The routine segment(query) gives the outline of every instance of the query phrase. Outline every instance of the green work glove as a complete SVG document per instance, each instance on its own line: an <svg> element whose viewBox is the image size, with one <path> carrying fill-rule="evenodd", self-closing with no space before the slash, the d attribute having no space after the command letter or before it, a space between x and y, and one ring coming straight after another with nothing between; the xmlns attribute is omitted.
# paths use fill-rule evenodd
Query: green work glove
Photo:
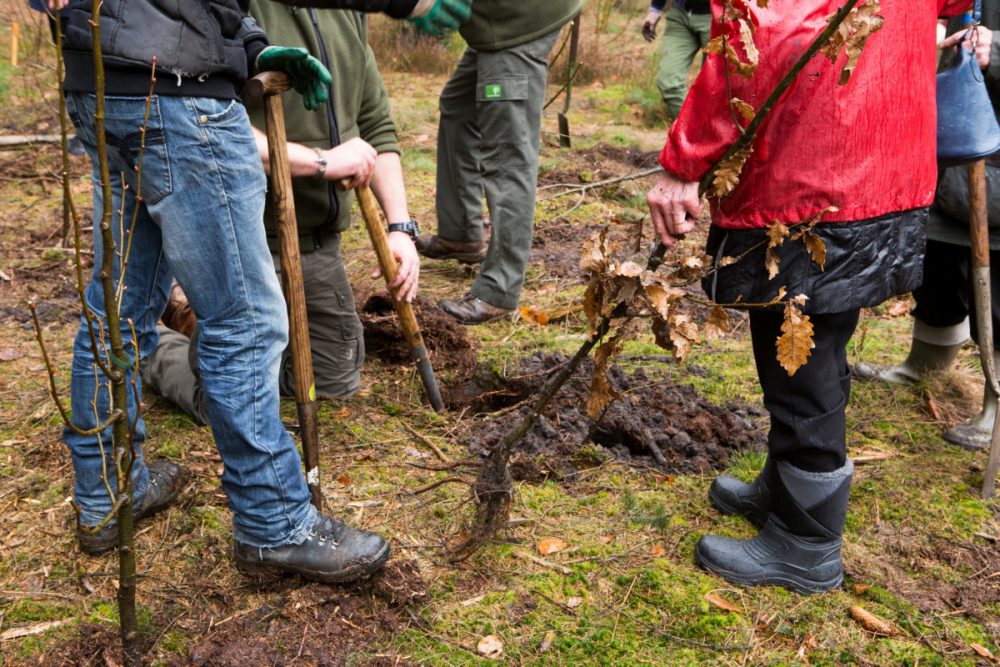
<svg viewBox="0 0 1000 667"><path fill-rule="evenodd" d="M419 31L432 36L440 36L450 31L456 30L469 19L473 0L436 0L434 5L425 16L408 19Z"/></svg>
<svg viewBox="0 0 1000 667"><path fill-rule="evenodd" d="M282 71L289 76L293 88L303 96L305 108L311 111L317 110L328 98L328 86L332 81L330 73L322 63L310 55L304 48L268 46L256 58L256 71Z"/></svg>

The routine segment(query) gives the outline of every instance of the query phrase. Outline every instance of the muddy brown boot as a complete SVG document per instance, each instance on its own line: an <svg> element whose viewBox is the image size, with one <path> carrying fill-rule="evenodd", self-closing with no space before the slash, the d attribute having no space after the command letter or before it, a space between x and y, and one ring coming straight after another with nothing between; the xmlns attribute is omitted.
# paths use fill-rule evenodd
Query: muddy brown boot
<svg viewBox="0 0 1000 667"><path fill-rule="evenodd" d="M160 319L167 327L190 338L192 337L197 321L196 317L182 289L179 284L174 283L171 290L166 307Z"/></svg>
<svg viewBox="0 0 1000 667"><path fill-rule="evenodd" d="M460 323L468 325L482 324L498 320L513 313L515 309L507 309L494 306L476 297L472 293L468 293L459 300L443 300L438 303L442 310Z"/></svg>
<svg viewBox="0 0 1000 667"><path fill-rule="evenodd" d="M414 242L416 249L421 255L433 259L452 259L465 264L479 264L483 262L487 254L488 246L485 242L471 242L453 241L434 235L419 235Z"/></svg>
<svg viewBox="0 0 1000 667"><path fill-rule="evenodd" d="M148 463L149 481L145 494L133 504L133 514L136 521L149 517L169 506L176 498L180 491L184 477L184 471L180 466L164 459L159 459ZM87 555L96 556L109 552L118 546L118 528L116 520L112 520L95 532L82 526L77 527L77 537L80 550Z"/></svg>
<svg viewBox="0 0 1000 667"><path fill-rule="evenodd" d="M233 555L237 569L256 580L264 581L283 574L297 574L308 580L326 583L343 583L369 577L383 567L390 555L390 546L381 536L371 532L352 528L323 514L318 514L313 529L302 543L268 548L256 547L233 540Z"/></svg>

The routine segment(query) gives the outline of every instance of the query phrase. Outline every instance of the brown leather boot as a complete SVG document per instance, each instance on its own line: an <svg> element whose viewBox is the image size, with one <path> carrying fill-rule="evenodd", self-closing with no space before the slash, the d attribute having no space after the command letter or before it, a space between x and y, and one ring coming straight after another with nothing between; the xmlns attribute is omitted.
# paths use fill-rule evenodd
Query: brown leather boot
<svg viewBox="0 0 1000 667"><path fill-rule="evenodd" d="M487 254L488 246L485 242L465 242L448 240L435 235L426 234L418 237L414 242L417 250L421 255L433 259L453 259L461 263L470 264L478 264L483 262Z"/></svg>
<svg viewBox="0 0 1000 667"><path fill-rule="evenodd" d="M468 293L459 300L443 300L438 303L441 309L460 323L469 325L487 323L500 319L514 312L514 309L507 309L494 306L476 297L472 293Z"/></svg>
<svg viewBox="0 0 1000 667"><path fill-rule="evenodd" d="M191 338L197 323L196 317L182 289L179 284L174 283L165 309L161 317L163 324L169 328Z"/></svg>

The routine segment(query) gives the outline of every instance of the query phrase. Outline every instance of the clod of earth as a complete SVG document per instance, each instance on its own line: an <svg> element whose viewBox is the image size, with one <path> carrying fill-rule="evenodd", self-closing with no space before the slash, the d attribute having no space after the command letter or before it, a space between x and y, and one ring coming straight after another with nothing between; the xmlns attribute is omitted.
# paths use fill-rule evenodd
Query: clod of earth
<svg viewBox="0 0 1000 667"><path fill-rule="evenodd" d="M435 371L452 373L457 377L469 377L475 364L475 351L463 327L434 304L418 296L413 304L423 338ZM410 363L411 351L396 316L388 292L380 292L373 294L356 293L356 302L363 305L357 308L364 330L366 355L390 363Z"/></svg>
<svg viewBox="0 0 1000 667"><path fill-rule="evenodd" d="M659 468L667 472L700 474L724 468L731 452L764 448L764 426L755 418L761 412L748 406L718 406L705 399L693 386L676 384L672 379L639 369L630 374L617 364L609 369L611 384L624 398L611 404L597 423L587 416L585 407L594 363L588 358L554 398L535 425L516 446L511 462L511 475L515 480L538 481L551 477L572 482L580 469L592 467L610 455L631 465ZM493 449L510 428L529 410L531 400L548 378L569 360L564 355L536 353L526 360L510 378L491 378L487 370L480 368L472 380L452 390L446 398L454 409L464 404L480 414L520 405L501 419L485 418L470 431L469 446L473 453L484 455Z"/></svg>

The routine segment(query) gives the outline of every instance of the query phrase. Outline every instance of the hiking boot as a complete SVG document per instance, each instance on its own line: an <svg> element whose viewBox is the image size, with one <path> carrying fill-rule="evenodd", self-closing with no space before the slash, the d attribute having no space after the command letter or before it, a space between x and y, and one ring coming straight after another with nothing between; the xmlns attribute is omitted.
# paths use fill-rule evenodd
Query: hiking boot
<svg viewBox="0 0 1000 667"><path fill-rule="evenodd" d="M134 504L133 513L136 522L153 515L169 506L176 498L181 488L184 472L180 466L164 459L158 459L148 464L149 480L145 495ZM112 550L118 546L118 529L116 520L111 520L103 527L93 534L78 525L77 536L80 551L91 556L99 556Z"/></svg>
<svg viewBox="0 0 1000 667"><path fill-rule="evenodd" d="M722 514L744 516L755 525L762 526L766 523L769 503L769 494L765 479L769 464L765 463L765 467L752 482L747 483L730 476L722 475L713 480L708 492L709 499L713 506Z"/></svg>
<svg viewBox="0 0 1000 667"><path fill-rule="evenodd" d="M173 283L165 309L160 319L165 326L191 339L197 324L197 319L183 290L178 283Z"/></svg>
<svg viewBox="0 0 1000 667"><path fill-rule="evenodd" d="M438 304L442 310L460 323L470 325L487 323L500 319L513 313L514 309L501 308L490 304L476 297L469 292L459 300L442 300Z"/></svg>
<svg viewBox="0 0 1000 667"><path fill-rule="evenodd" d="M271 548L254 547L234 540L233 554L236 568L245 574L257 579L263 579L284 574L297 574L308 580L326 583L342 583L369 577L383 567L390 554L389 544L380 536L371 532L355 529L322 514L317 514L316 523L306 540L299 544L292 544Z"/></svg>
<svg viewBox="0 0 1000 667"><path fill-rule="evenodd" d="M417 237L414 242L416 249L421 255L433 259L452 259L465 264L479 264L483 262L487 254L488 246L486 242L465 242L448 240L435 235L425 234Z"/></svg>
<svg viewBox="0 0 1000 667"><path fill-rule="evenodd" d="M779 585L804 594L823 592L840 586L844 580L841 556L842 536L853 473L853 464L849 459L844 466L832 472L810 472L799 469L784 461L777 463L775 473L768 479L772 510L760 532L753 539L741 540L712 535L704 535L696 545L695 558L699 565L730 582L745 585Z"/></svg>

